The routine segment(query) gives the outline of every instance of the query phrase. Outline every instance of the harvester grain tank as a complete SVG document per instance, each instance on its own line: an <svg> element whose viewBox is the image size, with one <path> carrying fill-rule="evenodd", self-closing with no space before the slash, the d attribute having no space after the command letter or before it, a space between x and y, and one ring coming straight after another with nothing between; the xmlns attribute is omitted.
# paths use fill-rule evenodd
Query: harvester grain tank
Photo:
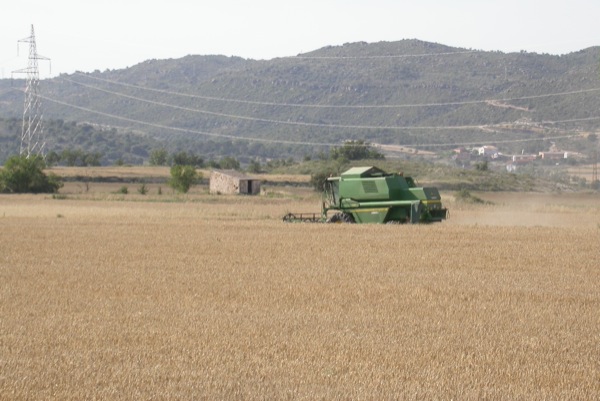
<svg viewBox="0 0 600 401"><path fill-rule="evenodd" d="M387 173L376 167L353 167L343 173L338 177L330 177L326 180L323 197L322 212L320 218L307 219L305 215L288 214L284 217L284 221L324 221L332 223L409 223L413 224L439 222L447 218L448 210L442 206L439 191L434 187L417 187L413 178L394 173Z"/></svg>

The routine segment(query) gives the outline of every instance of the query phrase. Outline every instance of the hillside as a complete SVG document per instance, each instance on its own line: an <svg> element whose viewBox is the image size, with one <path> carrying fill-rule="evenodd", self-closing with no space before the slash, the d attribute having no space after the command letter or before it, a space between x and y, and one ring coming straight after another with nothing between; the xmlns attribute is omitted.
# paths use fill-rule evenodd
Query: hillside
<svg viewBox="0 0 600 401"><path fill-rule="evenodd" d="M46 118L90 123L93 127L134 135L145 149L158 144L170 149L188 149L211 156L227 154L250 157L284 157L316 154L347 139L362 139L373 143L399 145L437 152L460 146L495 144L506 154L547 150L551 139L558 147L586 153L589 147L585 134L596 130L600 115L598 60L599 48L591 48L562 56L528 53L510 53L474 51L414 40L403 40L398 42L356 43L327 47L294 57L260 61L220 56L189 56L179 59L147 61L123 70L63 75L41 83ZM0 119L20 118L23 106L22 81L0 80ZM0 123L0 137L9 135ZM57 144L49 137L49 146Z"/></svg>

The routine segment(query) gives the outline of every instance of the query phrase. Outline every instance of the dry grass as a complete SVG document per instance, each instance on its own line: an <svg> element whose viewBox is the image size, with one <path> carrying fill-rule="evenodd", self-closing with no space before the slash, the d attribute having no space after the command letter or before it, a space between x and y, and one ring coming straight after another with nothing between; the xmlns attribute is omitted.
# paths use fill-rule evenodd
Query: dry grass
<svg viewBox="0 0 600 401"><path fill-rule="evenodd" d="M47 171L66 178L79 177L86 178L90 180L101 178L117 177L126 179L131 178L141 179L158 178L166 179L170 177L170 168L163 166L129 166L131 167L115 166L85 167L69 167L57 166L47 170ZM308 183L310 179L310 175L303 175L299 174L295 175L261 174L248 174L258 179L274 182ZM206 178L210 177L211 169L197 169L202 176Z"/></svg>
<svg viewBox="0 0 600 401"><path fill-rule="evenodd" d="M296 189L280 189L274 197L215 197L200 190L185 197L129 195L119 198L109 192L67 193L67 199L57 200L47 196L0 196L0 400L165 399L594 399L600 398L600 220L596 198L549 196L530 202L504 194L494 194L495 206L470 207L451 204L454 217L443 224L426 226L384 226L285 224L279 218L287 211L318 211L318 198ZM502 218L516 209L528 221L516 226Z"/></svg>
<svg viewBox="0 0 600 401"><path fill-rule="evenodd" d="M549 194L543 193L530 194L514 193L485 193L478 195L485 200L492 202L492 206L485 205L477 206L470 205L452 204L453 198L447 195L445 199L451 201L452 223L465 224L474 224L498 226L531 226L577 228L600 228L600 195L592 193ZM458 222L454 221L454 217L458 218Z"/></svg>
<svg viewBox="0 0 600 401"><path fill-rule="evenodd" d="M132 178L140 179L152 177L157 177L168 178L170 175L170 168L163 166L135 166L125 167L121 166L77 167L54 166L46 171L50 172L62 177L82 177L92 179L102 177L109 177Z"/></svg>

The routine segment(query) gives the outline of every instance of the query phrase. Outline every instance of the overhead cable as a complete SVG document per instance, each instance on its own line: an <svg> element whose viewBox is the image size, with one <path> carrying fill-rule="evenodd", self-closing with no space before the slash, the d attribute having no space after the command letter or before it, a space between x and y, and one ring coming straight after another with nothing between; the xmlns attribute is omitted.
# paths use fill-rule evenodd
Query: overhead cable
<svg viewBox="0 0 600 401"><path fill-rule="evenodd" d="M333 124L314 123L306 122L277 120L214 112L206 110L196 109L146 99L118 92L111 91L91 85L86 84L62 77L63 80L85 87L118 96L150 104L196 113L211 115L220 117L286 125L328 128L356 129L369 130L417 130L433 132L443 130L465 130L472 129L481 130L500 127L504 125L512 124L509 122L504 122L493 124L465 125L449 126L369 126L355 125ZM589 117L585 118L558 121L543 121L542 124L554 124L572 122L591 121L600 119L600 117Z"/></svg>
<svg viewBox="0 0 600 401"><path fill-rule="evenodd" d="M196 134L204 136L244 141L292 145L312 146L317 147L331 147L340 146L340 143L315 142L305 141L295 141L257 138L253 137L242 137L233 135L213 133L203 131L174 127L116 115L99 111L65 102L45 96L40 95L44 100L90 113L136 124L188 134ZM508 143L529 142L550 139L561 139L574 137L579 135L565 135L567 136L541 137L527 139L492 141L495 143ZM454 142L456 143L436 144L409 145L411 148L464 146L480 144L484 142Z"/></svg>
<svg viewBox="0 0 600 401"><path fill-rule="evenodd" d="M251 121L271 123L276 124L300 126L327 128L359 129L364 130L429 130L433 131L438 130L453 130L480 129L493 127L496 125L473 125L451 126L371 126L355 125L333 124L314 123L306 122L277 120L214 112L206 110L196 109L146 99L118 92L111 91L91 85L86 84L62 77L63 80L88 88L118 96L138 101L163 107L167 107L184 111L234 119L239 119Z"/></svg>
<svg viewBox="0 0 600 401"><path fill-rule="evenodd" d="M433 53L411 54L385 55L375 55L353 56L321 56L301 55L283 58L286 59L325 59L329 60L334 59L344 60L367 59L390 59L411 58L454 55L475 53L479 51L473 50L468 50L464 51L446 52Z"/></svg>
<svg viewBox="0 0 600 401"><path fill-rule="evenodd" d="M507 102L537 99L549 97L563 96L600 91L600 88L595 88L535 95L519 97L476 100L445 102L406 104L363 105L342 105L320 104L280 103L216 97L197 95L151 88L143 86L125 83L76 72L74 75L78 75L95 80L117 85L164 94L205 100L237 103L259 105L283 107L312 108L353 109L371 109L404 108L437 107L467 105L500 102Z"/></svg>

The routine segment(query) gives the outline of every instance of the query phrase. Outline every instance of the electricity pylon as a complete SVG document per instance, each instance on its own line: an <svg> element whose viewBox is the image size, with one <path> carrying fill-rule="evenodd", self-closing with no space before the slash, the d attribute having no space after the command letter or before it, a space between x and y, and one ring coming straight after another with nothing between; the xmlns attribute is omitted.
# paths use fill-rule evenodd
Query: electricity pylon
<svg viewBox="0 0 600 401"><path fill-rule="evenodd" d="M12 73L23 73L27 74L26 81L24 107L22 125L22 130L20 148L20 155L24 155L28 158L32 155L39 155L44 157L45 145L45 138L42 121L43 115L39 90L39 77L38 60L51 60L37 53L34 28L31 24L31 35L24 39L18 41L18 43L29 43L29 51L28 64L27 68L14 71Z"/></svg>

